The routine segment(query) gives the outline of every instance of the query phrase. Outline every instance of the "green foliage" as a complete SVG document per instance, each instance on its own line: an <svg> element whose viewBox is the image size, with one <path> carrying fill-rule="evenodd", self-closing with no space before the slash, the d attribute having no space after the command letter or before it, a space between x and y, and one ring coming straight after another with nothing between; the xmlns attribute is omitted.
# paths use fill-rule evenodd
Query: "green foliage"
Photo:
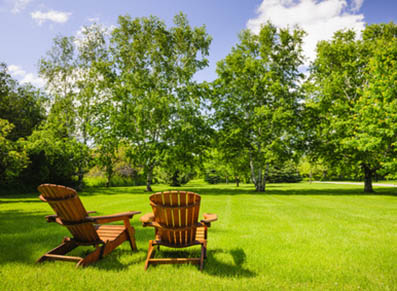
<svg viewBox="0 0 397 291"><path fill-rule="evenodd" d="M162 167L159 167L158 171L156 172L156 176L157 176L160 182L167 184L171 186L178 187L187 184L190 180L194 178L196 174L193 168L188 167L184 169L183 165L179 164L176 168L171 168L166 166Z"/></svg>
<svg viewBox="0 0 397 291"><path fill-rule="evenodd" d="M20 86L8 73L6 64L0 62L0 185L3 187L9 187L21 184L21 173L31 163L25 148L26 144L25 140L32 132L44 119L44 108L43 106L45 99L43 95L40 91L35 89L30 85Z"/></svg>
<svg viewBox="0 0 397 291"><path fill-rule="evenodd" d="M284 165L270 167L267 177L267 182L272 183L296 183L302 181L302 178L295 164L291 162L287 162L283 164Z"/></svg>
<svg viewBox="0 0 397 291"><path fill-rule="evenodd" d="M114 95L112 125L118 136L128 142L130 159L137 165L143 166L147 177L147 190L150 191L154 167L163 164L173 168L174 172L181 169L179 165L187 165L195 154L200 153L202 141L206 141L208 128L200 111L200 104L199 87L192 79L193 75L208 64L206 57L211 39L206 33L204 27L196 28L191 28L185 16L181 14L174 17L174 26L168 29L164 23L155 17L132 19L128 16L119 16L119 26L113 30L111 40L111 53L113 62L107 69L106 77Z"/></svg>
<svg viewBox="0 0 397 291"><path fill-rule="evenodd" d="M221 176L217 170L213 169L211 170L206 171L204 178L204 181L210 184L217 184L223 182L225 182L224 181Z"/></svg>
<svg viewBox="0 0 397 291"><path fill-rule="evenodd" d="M106 33L102 27L94 24L89 27L84 27L77 37L55 37L53 46L40 61L40 76L47 81L46 87L52 96L50 112L47 122L54 128L62 128L63 131L62 136L79 141L82 145L74 149L83 151L76 154L81 158L76 170L76 174L78 177L78 183L81 184L83 176L89 169L88 165L91 161L91 156L86 154L86 148L94 136L93 129L94 125L93 122L98 120L98 108L101 104L103 97L106 93L101 86L103 78L94 65L98 62L102 63L106 61L106 55L107 51L105 46L106 42L105 37ZM95 140L99 145L100 153L105 154L101 161L102 162L106 161L108 157L115 148L108 148L115 143L114 141L101 143L102 139L96 138ZM98 130L94 133L98 136Z"/></svg>
<svg viewBox="0 0 397 291"><path fill-rule="evenodd" d="M22 174L22 179L31 185L37 185L43 183L50 183L74 186L77 184L77 173L82 161L86 160L86 156L90 156L89 149L75 139L70 137L60 135L59 132L52 127L44 127L39 130L34 131L27 139L26 148L27 153L32 163L26 168Z"/></svg>
<svg viewBox="0 0 397 291"><path fill-rule="evenodd" d="M396 153L393 149L393 134L397 133L393 124L394 106L390 98L396 94L393 90L395 65L391 60L395 59L395 53L393 47L396 42L396 24L368 25L363 32L363 39L357 39L354 31L337 32L331 41L323 41L318 44L316 61L312 64L308 97L305 104L308 114L308 125L307 129L312 135L311 145L313 150L309 150L312 156L322 157L332 168L341 173L362 171L365 181L364 191L372 193L372 177L383 167L394 159Z"/></svg>
<svg viewBox="0 0 397 291"><path fill-rule="evenodd" d="M0 63L0 118L8 120L8 122L13 124L13 129L8 134L8 139L15 141L22 137L26 137L30 135L35 128L44 120L45 115L43 103L47 100L41 92L30 85L26 85L22 86L8 74L7 67L4 63Z"/></svg>
<svg viewBox="0 0 397 291"><path fill-rule="evenodd" d="M251 178L256 186L257 191L265 191L265 170L269 165L278 163L291 157L296 139L297 124L299 123L300 109L299 100L302 98L298 83L303 77L298 68L303 63L301 46L304 32L298 29L291 31L284 29L277 30L274 26L268 24L263 27L257 36L248 30L243 31L240 35L240 41L226 58L218 63L217 68L218 78L215 82L212 103L215 109L215 117L216 123L219 128L219 148L226 152L225 156L240 157L248 161L251 169Z"/></svg>
<svg viewBox="0 0 397 291"><path fill-rule="evenodd" d="M15 141L8 139L8 136L15 126L4 119L0 119L0 185L4 185L14 183L18 177L21 171L27 166L28 162L28 158L26 153L23 147L23 138Z"/></svg>
<svg viewBox="0 0 397 291"><path fill-rule="evenodd" d="M397 178L397 145L396 141L397 131L397 64L397 24L389 24L374 25L367 28L363 37L366 42L372 42L373 47L370 60L367 66L368 75L366 81L367 83L355 108L358 123L357 128L356 139L351 142L358 150L367 153L377 153L376 157L381 167L380 174L387 174L388 178Z"/></svg>

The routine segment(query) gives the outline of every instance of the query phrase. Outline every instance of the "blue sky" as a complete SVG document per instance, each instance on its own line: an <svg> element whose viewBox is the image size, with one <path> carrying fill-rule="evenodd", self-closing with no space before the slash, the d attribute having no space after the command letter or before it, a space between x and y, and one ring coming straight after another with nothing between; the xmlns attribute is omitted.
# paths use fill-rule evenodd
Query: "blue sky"
<svg viewBox="0 0 397 291"><path fill-rule="evenodd" d="M0 62L5 62L9 67L10 74L22 82L30 82L38 86L43 86L43 81L37 75L37 61L52 47L52 39L57 35L74 36L83 26L90 25L93 21L108 26L117 25L117 16L128 14L134 17L154 15L164 20L167 24L171 25L173 16L181 11L187 15L191 25L196 26L206 25L207 31L213 38L210 50L210 67L197 74L196 79L212 81L215 77L216 62L223 58L229 53L231 48L238 40L237 36L240 31L247 28L255 32L259 29L261 24L269 20L279 27L298 24L308 32L304 48L308 61L314 58L314 48L317 40L330 38L335 30L347 27L360 31L366 23L397 22L397 0L112 0L88 0L72 1L60 0L56 1L44 0L0 0Z"/></svg>

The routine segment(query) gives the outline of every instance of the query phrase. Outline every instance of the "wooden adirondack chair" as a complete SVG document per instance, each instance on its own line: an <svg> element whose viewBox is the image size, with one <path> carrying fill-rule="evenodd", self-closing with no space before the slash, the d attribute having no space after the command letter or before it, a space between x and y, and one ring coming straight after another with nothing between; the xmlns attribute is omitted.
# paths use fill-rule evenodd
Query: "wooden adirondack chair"
<svg viewBox="0 0 397 291"><path fill-rule="evenodd" d="M108 254L115 248L125 241L128 240L133 251L137 249L135 241L135 230L130 224L129 220L136 214L141 213L137 211L121 213L105 216L89 216L89 213L95 213L95 211L87 212L82 203L77 193L74 189L63 186L48 184L43 184L38 187L38 191L42 194L38 197L44 202L48 202L57 215L52 215L46 216L47 222L55 222L68 228L73 237L64 238L63 242L57 247L51 250L38 259L37 262L42 262L48 260L57 260L77 262L76 267L82 266L86 266L91 263L95 262ZM96 249L84 257L70 256L66 256L67 253L79 246L85 246L88 245L93 245ZM102 224L116 221L123 221L125 225L102 225Z"/></svg>
<svg viewBox="0 0 397 291"><path fill-rule="evenodd" d="M145 264L146 271L150 264L187 263L200 264L200 270L203 270L204 258L206 257L207 239L207 230L210 225L210 223L217 220L217 214L203 214L204 220L198 221L201 197L196 193L180 191L174 191L170 192L159 192L150 196L150 203L154 213L149 213L141 217L140 219L144 226L150 226L155 228L155 240L150 240L147 258ZM201 245L201 254L200 258L154 258L155 248L156 244L159 250L160 245L173 248L184 248L196 245Z"/></svg>

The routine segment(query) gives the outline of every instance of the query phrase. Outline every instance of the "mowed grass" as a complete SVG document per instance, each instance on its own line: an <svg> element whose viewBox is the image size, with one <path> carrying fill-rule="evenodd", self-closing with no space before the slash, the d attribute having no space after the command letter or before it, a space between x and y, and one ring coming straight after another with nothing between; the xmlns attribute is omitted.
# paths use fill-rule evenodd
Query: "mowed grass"
<svg viewBox="0 0 397 291"><path fill-rule="evenodd" d="M0 290L205 290L267 290L282 289L315 290L397 290L397 189L375 187L377 193L373 195L363 195L362 186L325 184L267 184L267 193L257 194L252 185L242 185L237 189L233 184L211 185L195 181L180 189L194 191L202 195L201 212L217 212L219 220L213 224L209 231L208 257L202 273L193 265L165 265L151 266L145 273L144 264L149 239L153 239L153 230L141 226L137 216L131 221L136 230L138 252L132 253L127 242L123 244L104 259L84 269L76 269L73 262L52 262L35 265L35 260L47 251L59 244L64 236L69 236L66 229L54 223L45 223L44 215L52 214L50 207L38 199L36 194L0 196ZM96 210L99 215L139 209L143 214L151 211L148 201L149 193L144 192L142 187L116 187L112 188L91 188L79 194L87 210ZM199 246L184 250L182 255L199 256ZM155 192L171 188L164 185L154 185ZM77 256L89 250L86 248L74 252ZM156 255L168 255L167 248Z"/></svg>

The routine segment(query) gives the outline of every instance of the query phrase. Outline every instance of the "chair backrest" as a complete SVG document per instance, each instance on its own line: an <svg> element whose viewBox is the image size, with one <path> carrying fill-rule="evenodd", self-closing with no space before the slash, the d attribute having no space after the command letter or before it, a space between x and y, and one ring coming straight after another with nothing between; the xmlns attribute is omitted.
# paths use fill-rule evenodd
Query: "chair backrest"
<svg viewBox="0 0 397 291"><path fill-rule="evenodd" d="M181 246L188 245L195 241L196 231L199 213L201 197L197 194L192 192L178 191L173 191L169 192L159 192L150 196L150 203L152 207L155 218L155 222L159 223L162 227L157 234L159 235L162 242L176 247Z"/></svg>
<svg viewBox="0 0 397 291"><path fill-rule="evenodd" d="M46 202L52 207L58 217L71 233L76 241L84 243L97 242L100 240L95 228L91 222L84 221L88 216L88 214L75 190L71 188L63 186L50 184L43 184L38 186L38 190L41 194L40 199Z"/></svg>

